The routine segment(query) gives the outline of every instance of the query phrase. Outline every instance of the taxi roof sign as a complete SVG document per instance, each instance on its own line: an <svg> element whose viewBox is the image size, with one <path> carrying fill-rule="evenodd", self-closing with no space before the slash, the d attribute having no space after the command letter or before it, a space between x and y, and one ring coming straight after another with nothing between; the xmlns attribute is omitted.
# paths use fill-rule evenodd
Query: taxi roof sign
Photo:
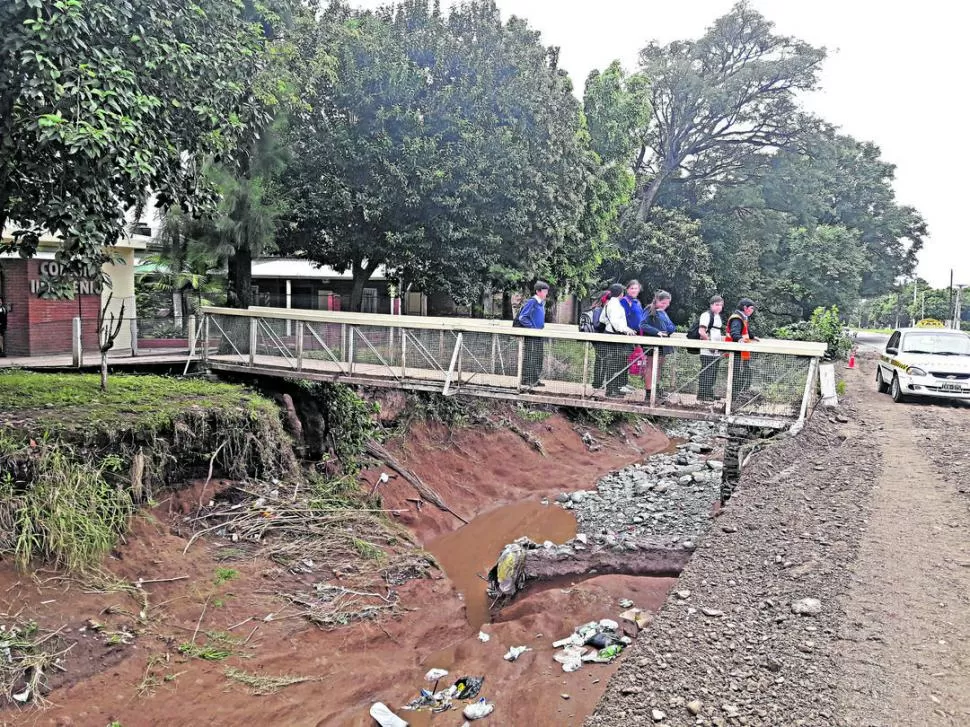
<svg viewBox="0 0 970 727"><path fill-rule="evenodd" d="M945 326L943 322L939 320L930 318L926 318L917 322L915 327L922 328L944 328Z"/></svg>

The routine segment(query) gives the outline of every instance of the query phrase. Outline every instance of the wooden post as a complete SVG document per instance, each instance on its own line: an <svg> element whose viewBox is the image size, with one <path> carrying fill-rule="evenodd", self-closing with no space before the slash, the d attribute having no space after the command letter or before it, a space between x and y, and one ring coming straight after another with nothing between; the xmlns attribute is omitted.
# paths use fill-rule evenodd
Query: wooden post
<svg viewBox="0 0 970 727"><path fill-rule="evenodd" d="M202 353L202 359L204 364L207 364L208 358L208 348L209 332L210 316L205 313L203 320L203 330Z"/></svg>
<svg viewBox="0 0 970 727"><path fill-rule="evenodd" d="M497 334L492 334L491 359L491 367L490 374L496 374L497 346Z"/></svg>
<svg viewBox="0 0 970 727"><path fill-rule="evenodd" d="M130 341L131 355L134 357L138 355L138 327L137 318L134 317L130 319ZM189 340L192 341L194 330L191 325L195 318L195 316L190 316L190 321Z"/></svg>
<svg viewBox="0 0 970 727"><path fill-rule="evenodd" d="M590 395L587 387L587 373L589 366L590 342L584 342L584 353L582 373L582 389L584 398Z"/></svg>
<svg viewBox="0 0 970 727"><path fill-rule="evenodd" d="M650 407L652 408L656 406L657 396L657 385L659 369L659 360L661 348L655 346L651 359L651 364L650 377L651 381L650 394Z"/></svg>
<svg viewBox="0 0 970 727"><path fill-rule="evenodd" d="M348 370L349 374L353 375L354 355L355 342L354 338L355 326L349 326L347 330L347 343L348 365Z"/></svg>
<svg viewBox="0 0 970 727"><path fill-rule="evenodd" d="M524 337L520 336L518 342L517 367L516 373L520 383L523 374L524 352Z"/></svg>
<svg viewBox="0 0 970 727"><path fill-rule="evenodd" d="M198 328L196 315L190 315L187 319L187 335L189 343L189 357L194 356L196 349ZM133 337L133 353L136 349ZM134 325L135 319L132 319ZM135 327L133 324L133 330Z"/></svg>
<svg viewBox="0 0 970 727"><path fill-rule="evenodd" d="M295 331L296 340L295 344L296 352L296 369L301 372L303 368L304 339L305 331L304 327L305 323L302 321L297 321Z"/></svg>
<svg viewBox="0 0 970 727"><path fill-rule="evenodd" d="M72 320L72 361L74 366L80 368L83 364L82 333L82 322L80 317L74 317Z"/></svg>
<svg viewBox="0 0 970 727"><path fill-rule="evenodd" d="M452 353L450 364L447 372L442 394L448 396L453 373L455 369L457 361L459 357L460 350L462 343L462 334L458 332L455 347Z"/></svg>
<svg viewBox="0 0 970 727"><path fill-rule="evenodd" d="M407 358L407 329L402 328L400 333L401 351L401 375L403 379L406 376Z"/></svg>
<svg viewBox="0 0 970 727"><path fill-rule="evenodd" d="M730 351L728 357L728 369L726 386L725 409L725 416L730 416L732 411L733 388L734 378L734 360L736 353L735 351Z"/></svg>

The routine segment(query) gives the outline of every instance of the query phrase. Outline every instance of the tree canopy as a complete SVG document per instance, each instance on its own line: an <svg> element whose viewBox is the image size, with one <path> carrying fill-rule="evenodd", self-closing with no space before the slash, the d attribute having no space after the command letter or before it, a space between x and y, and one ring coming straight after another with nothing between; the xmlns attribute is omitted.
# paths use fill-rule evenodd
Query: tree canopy
<svg viewBox="0 0 970 727"><path fill-rule="evenodd" d="M334 74L320 81L309 101L311 111L293 128L293 162L284 182L294 193L293 224L283 244L313 260L354 273L353 307L358 307L364 282L380 264L427 291L440 290L466 302L486 290L519 286L542 274L564 283L582 283L598 266L610 223L628 186L604 169L591 144L580 107L554 50L544 47L525 21L515 18L503 22L494 1L478 0L454 7L447 15L424 0L413 0L375 12L360 12L336 3L323 15L324 41L335 59Z"/></svg>
<svg viewBox="0 0 970 727"><path fill-rule="evenodd" d="M42 229L61 236L63 243L58 255L68 268L95 274L105 257L102 247L114 244L124 230L124 212L141 205L150 191L164 208L177 203L190 212L214 204L215 197L199 175L206 159L231 159L236 148L247 146L267 123L286 88L262 76L272 65L267 46L296 0L268 2L223 0L141 0L134 2L111 0L6 0L0 8L4 40L0 54L0 226L9 221L18 228L12 248L27 257L33 254Z"/></svg>

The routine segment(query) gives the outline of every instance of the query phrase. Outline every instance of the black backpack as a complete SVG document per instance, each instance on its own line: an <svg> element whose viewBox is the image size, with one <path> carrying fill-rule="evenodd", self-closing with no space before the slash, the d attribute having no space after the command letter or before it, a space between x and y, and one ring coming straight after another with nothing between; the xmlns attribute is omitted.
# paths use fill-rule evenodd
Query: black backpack
<svg viewBox="0 0 970 727"><path fill-rule="evenodd" d="M690 327L686 335L687 338L691 340L702 340L699 333L700 321L704 314L704 312L698 316L697 321ZM690 348L689 352L699 356L701 349L699 348ZM711 319L711 325L714 322L712 314ZM717 328L712 325L711 328ZM723 318L722 320L722 327L723 325ZM709 313L707 310L705 313Z"/></svg>
<svg viewBox="0 0 970 727"><path fill-rule="evenodd" d="M601 333L605 332L605 324L601 322L603 307L602 305L598 305L586 311L581 315L579 323L579 331L588 333Z"/></svg>

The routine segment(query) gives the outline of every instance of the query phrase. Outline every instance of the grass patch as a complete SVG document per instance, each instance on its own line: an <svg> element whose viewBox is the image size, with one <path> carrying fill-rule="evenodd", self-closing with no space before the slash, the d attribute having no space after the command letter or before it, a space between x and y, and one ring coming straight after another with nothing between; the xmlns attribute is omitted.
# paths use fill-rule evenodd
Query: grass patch
<svg viewBox="0 0 970 727"><path fill-rule="evenodd" d="M8 470L0 481L0 552L12 553L22 568L36 558L72 570L81 570L97 564L105 554L113 548L119 535L126 530L135 505L131 490L118 480L111 466L83 453L64 443L46 441L12 454L23 454L29 476L26 486Z"/></svg>
<svg viewBox="0 0 970 727"><path fill-rule="evenodd" d="M179 653L187 656L197 658L208 661L221 661L231 656L231 650L210 644L200 645L189 642L183 642L178 648Z"/></svg>
<svg viewBox="0 0 970 727"><path fill-rule="evenodd" d="M219 567L215 569L214 585L218 586L233 580L237 578L239 574L237 570L230 568Z"/></svg>
<svg viewBox="0 0 970 727"><path fill-rule="evenodd" d="M62 648L57 638L59 632L42 633L35 622L22 622L0 623L0 650L4 656L0 660L0 689L14 704L45 704L44 694L48 693L47 675L55 669L62 669L61 663L69 648Z"/></svg>
<svg viewBox="0 0 970 727"><path fill-rule="evenodd" d="M553 412L546 410L526 407L520 404L516 408L516 415L525 421L537 423L545 421L551 417Z"/></svg>
<svg viewBox="0 0 970 727"><path fill-rule="evenodd" d="M847 389L847 385L845 379L841 379L836 382L836 392L839 397L844 397L846 393Z"/></svg>
<svg viewBox="0 0 970 727"><path fill-rule="evenodd" d="M227 678L250 688L251 694L259 696L273 694L286 687L291 685L313 681L318 681L317 677L285 675L276 676L260 675L237 669L229 666L224 673Z"/></svg>

